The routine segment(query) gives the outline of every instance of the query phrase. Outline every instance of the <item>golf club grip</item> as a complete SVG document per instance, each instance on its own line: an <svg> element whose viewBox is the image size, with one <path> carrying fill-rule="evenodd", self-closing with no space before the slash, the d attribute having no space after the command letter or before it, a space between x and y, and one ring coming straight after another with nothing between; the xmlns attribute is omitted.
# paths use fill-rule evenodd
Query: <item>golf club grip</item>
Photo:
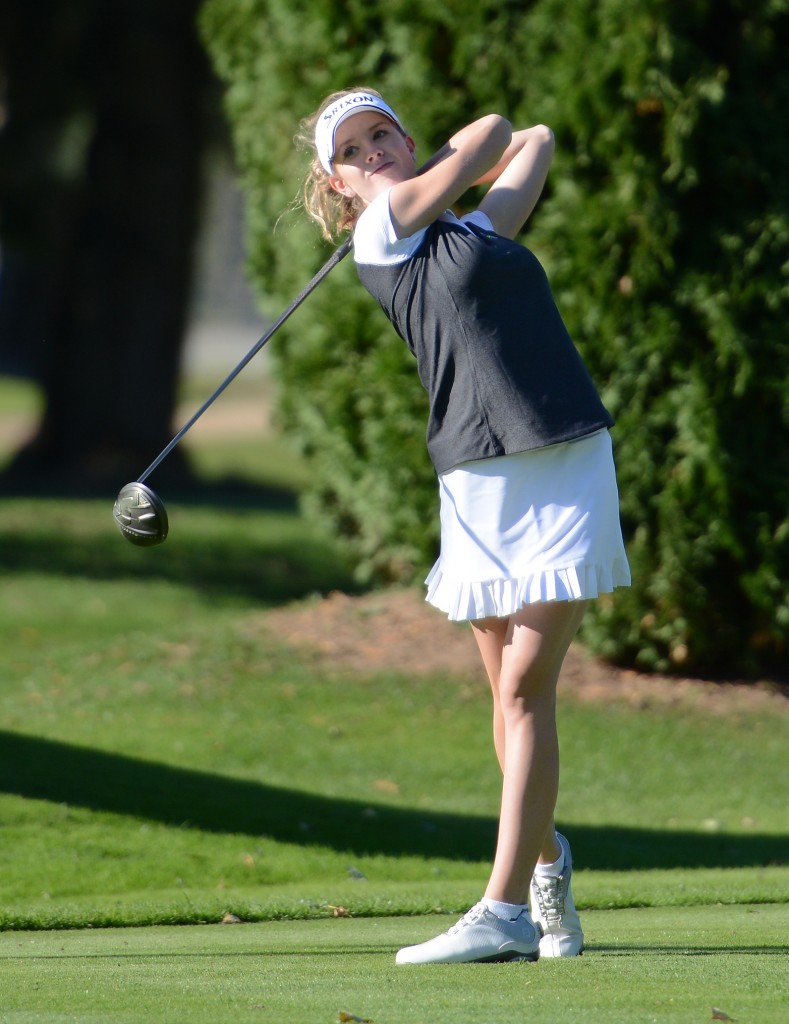
<svg viewBox="0 0 789 1024"><path fill-rule="evenodd" d="M137 482L143 482L169 454L186 433L269 340L273 335L300 305L314 289L350 251L352 247L352 236L349 236L335 251L323 266L293 301L257 342L189 420L178 432L164 449L144 472L138 478Z"/></svg>

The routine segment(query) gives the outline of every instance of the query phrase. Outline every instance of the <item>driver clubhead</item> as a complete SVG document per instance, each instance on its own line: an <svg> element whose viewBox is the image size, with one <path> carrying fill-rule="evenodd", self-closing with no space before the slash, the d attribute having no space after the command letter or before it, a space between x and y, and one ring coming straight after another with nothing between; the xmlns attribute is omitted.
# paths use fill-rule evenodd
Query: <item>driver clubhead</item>
<svg viewBox="0 0 789 1024"><path fill-rule="evenodd" d="M168 534L168 516L163 502L151 489L141 482L133 482L124 486L120 491L113 507L114 518L123 535L131 543L138 546L153 546L164 542Z"/></svg>

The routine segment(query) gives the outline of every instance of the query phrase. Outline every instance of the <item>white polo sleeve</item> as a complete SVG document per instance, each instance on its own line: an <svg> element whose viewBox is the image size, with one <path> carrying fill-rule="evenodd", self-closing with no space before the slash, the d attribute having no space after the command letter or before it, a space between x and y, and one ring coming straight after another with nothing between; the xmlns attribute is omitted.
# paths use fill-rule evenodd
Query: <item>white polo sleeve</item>
<svg viewBox="0 0 789 1024"><path fill-rule="evenodd" d="M478 227L485 231L495 231L489 216L482 211L478 209L466 215L461 218L461 223Z"/></svg>
<svg viewBox="0 0 789 1024"><path fill-rule="evenodd" d="M413 235L401 239L397 237L392 221L389 204L389 189L373 201L360 215L355 227L353 249L355 262L363 264L386 265L399 263L410 259L419 247L428 228L421 229Z"/></svg>

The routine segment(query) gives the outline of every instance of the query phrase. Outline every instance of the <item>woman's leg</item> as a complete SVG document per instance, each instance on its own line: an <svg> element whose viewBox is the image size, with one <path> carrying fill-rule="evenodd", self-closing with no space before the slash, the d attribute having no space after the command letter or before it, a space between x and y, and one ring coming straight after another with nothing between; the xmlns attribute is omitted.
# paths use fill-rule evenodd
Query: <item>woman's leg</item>
<svg viewBox="0 0 789 1024"><path fill-rule="evenodd" d="M509 618L477 620L472 626L492 688L494 708L494 742L504 778L497 850L486 896L509 903L527 903L531 876L538 858L549 863L560 855L553 825L553 815L558 792L559 755L555 713L556 684L564 657L583 617L588 602L547 602L525 606Z"/></svg>
<svg viewBox="0 0 789 1024"><path fill-rule="evenodd" d="M555 689L562 662L585 611L586 602L561 602L527 606L506 619L486 619L472 624L491 683L494 700L494 738L504 777L498 841L492 873L485 896L502 904L527 904L533 871L540 853L550 863L560 854L552 824L558 786L559 767L555 715ZM533 920L526 910L516 909L516 914L482 899L448 931L426 942L399 950L395 961L399 964L446 963L536 959L539 955L576 955L584 942L579 923L572 935L562 933L561 942L556 929L566 922L541 913ZM571 953L560 945L570 940L575 944ZM543 954L547 941L555 945ZM569 892L569 867L565 889Z"/></svg>
<svg viewBox="0 0 789 1024"><path fill-rule="evenodd" d="M472 627L490 683L493 701L493 736L495 752L503 775L505 764L505 727L499 694L499 690L503 653L509 628L509 618L493 618L484 621L472 622ZM557 841L554 821L552 816L548 826L539 857L537 862L549 864L554 862L562 853Z"/></svg>

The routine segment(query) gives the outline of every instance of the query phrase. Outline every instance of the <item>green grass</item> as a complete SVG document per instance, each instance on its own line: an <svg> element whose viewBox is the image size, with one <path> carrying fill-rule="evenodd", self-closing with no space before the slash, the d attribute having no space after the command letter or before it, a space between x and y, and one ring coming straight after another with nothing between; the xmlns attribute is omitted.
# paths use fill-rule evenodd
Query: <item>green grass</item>
<svg viewBox="0 0 789 1024"><path fill-rule="evenodd" d="M104 502L8 501L0 516L0 552L11 584L0 593L0 641L6 656L0 708L3 842L0 848L0 923L9 928L215 921L228 909L247 920L326 915L330 905L347 905L354 913L386 915L464 909L483 884L494 840L499 781L489 742L487 687L450 679L348 674L285 641L266 626L265 608L347 582L341 561L293 514L174 507L178 529L163 547L147 551L122 543ZM564 701L560 716L565 778L558 816L576 848L578 902L586 908L784 901L789 897L789 869L785 866L789 811L780 785L764 786L764 765L785 778L786 717L761 711L725 717L688 706L640 709Z"/></svg>
<svg viewBox="0 0 789 1024"><path fill-rule="evenodd" d="M197 474L208 482L220 481L228 476L274 489L296 491L305 484L307 469L288 438L266 428L273 403L272 383L267 377L244 378L243 374L237 378L187 434L182 443ZM185 381L181 391L179 411L176 417L176 427L182 426L213 392L219 380L199 377Z"/></svg>
<svg viewBox="0 0 789 1024"><path fill-rule="evenodd" d="M25 421L32 420L40 413L42 405L42 395L41 390L34 382L20 378L12 378L0 375L0 411L4 417L20 418Z"/></svg>
<svg viewBox="0 0 789 1024"><path fill-rule="evenodd" d="M7 1024L100 1021L104 1024L164 1024L182 1019L198 1024L292 1021L298 1024L334 1024L342 1011L381 1024L506 1024L522 1020L599 1024L653 1021L670 1024L710 1020L713 1006L739 1021L783 1024L789 991L789 976L785 971L785 939L789 916L785 906L593 911L586 916L590 948L576 961L424 968L395 967L393 953L400 945L430 936L448 923L442 918L339 920L236 926L0 934L0 1019Z"/></svg>
<svg viewBox="0 0 789 1024"><path fill-rule="evenodd" d="M786 711L762 704L724 716L687 702L639 708L562 700L563 785L558 818L574 844L576 900L585 913L591 948L580 962L482 970L419 972L394 970L392 949L435 933L457 914L480 896L494 843L499 780L490 742L487 686L449 677L347 672L270 626L266 609L352 586L349 569L332 543L297 515L295 493L305 468L275 439L211 437L196 438L193 457L206 477L237 473L254 484L247 501L195 504L167 498L172 534L165 545L144 551L123 542L110 515L113 494L103 501L5 499L0 506L0 650L3 656L0 695L0 1021L334 1020L341 1008L381 1022L510 1021L514 1010L552 1021L705 1020L715 1004L739 1020L776 1021L787 978L779 971L789 899ZM238 927L214 927L228 911L247 923ZM14 416L26 407L15 391ZM333 919L337 906L354 917Z"/></svg>

